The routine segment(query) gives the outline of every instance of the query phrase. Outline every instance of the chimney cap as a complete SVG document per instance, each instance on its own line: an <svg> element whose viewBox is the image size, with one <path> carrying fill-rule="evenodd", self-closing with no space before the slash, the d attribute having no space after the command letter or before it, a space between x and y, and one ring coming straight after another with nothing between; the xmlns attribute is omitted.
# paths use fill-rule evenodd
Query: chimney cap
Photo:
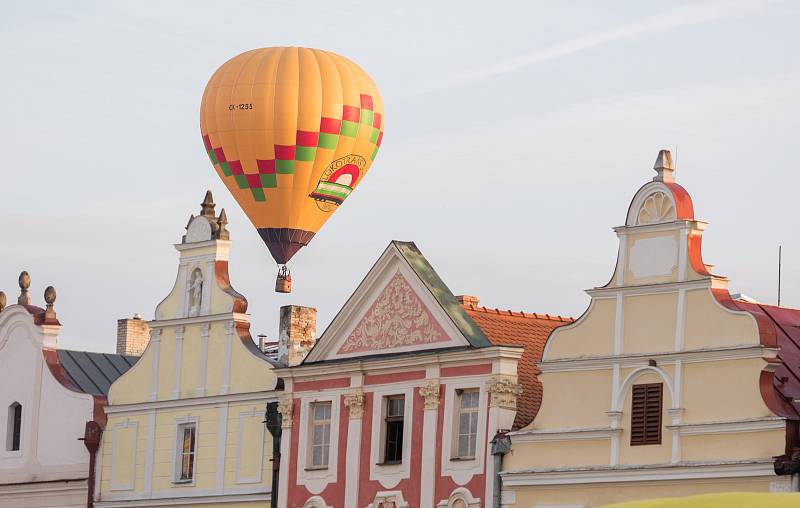
<svg viewBox="0 0 800 508"><path fill-rule="evenodd" d="M137 320L142 320L142 317L140 313L138 312L137 312L133 315L132 319Z"/></svg>
<svg viewBox="0 0 800 508"><path fill-rule="evenodd" d="M464 306L473 306L477 307L480 301L477 296L469 295L459 295L455 297L459 303Z"/></svg>

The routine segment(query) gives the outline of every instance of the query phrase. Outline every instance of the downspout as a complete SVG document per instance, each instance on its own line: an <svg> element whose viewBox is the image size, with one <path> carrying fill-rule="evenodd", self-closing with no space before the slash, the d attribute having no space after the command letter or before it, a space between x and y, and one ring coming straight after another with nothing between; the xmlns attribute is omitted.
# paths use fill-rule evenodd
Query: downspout
<svg viewBox="0 0 800 508"><path fill-rule="evenodd" d="M277 411L278 402L270 402L267 405L264 423L272 436L272 482L270 500L270 508L277 508L279 484L281 455L280 451L281 447L282 421L281 414Z"/></svg>
<svg viewBox="0 0 800 508"><path fill-rule="evenodd" d="M784 454L779 456L774 457L774 470L777 475L786 476L790 476L790 490L794 492L800 491L800 420L786 420L785 437L785 447Z"/></svg>
<svg viewBox="0 0 800 508"><path fill-rule="evenodd" d="M83 441L89 453L89 468L87 482L87 508L93 508L95 487L96 471L96 454L101 441L102 431L102 427L95 421L87 421L85 427L85 432L84 437L78 439Z"/></svg>
<svg viewBox="0 0 800 508"><path fill-rule="evenodd" d="M502 488L500 473L502 465L502 457L511 450L511 441L505 432L500 431L495 436L491 442L491 452L493 456L494 464L494 469L493 508L501 508L501 486Z"/></svg>

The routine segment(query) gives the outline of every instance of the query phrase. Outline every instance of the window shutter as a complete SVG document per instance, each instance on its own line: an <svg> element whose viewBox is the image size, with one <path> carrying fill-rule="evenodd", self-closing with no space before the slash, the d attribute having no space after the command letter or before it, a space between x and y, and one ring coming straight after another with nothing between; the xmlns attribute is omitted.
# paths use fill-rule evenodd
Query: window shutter
<svg viewBox="0 0 800 508"><path fill-rule="evenodd" d="M632 394L631 433L631 445L661 444L662 408L663 383L658 383L632 385Z"/></svg>

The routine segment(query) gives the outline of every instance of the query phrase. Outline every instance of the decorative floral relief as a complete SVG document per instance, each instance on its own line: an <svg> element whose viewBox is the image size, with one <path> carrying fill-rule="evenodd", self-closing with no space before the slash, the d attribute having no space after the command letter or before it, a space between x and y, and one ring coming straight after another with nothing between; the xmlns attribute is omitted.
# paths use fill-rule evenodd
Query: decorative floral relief
<svg viewBox="0 0 800 508"><path fill-rule="evenodd" d="M449 341L448 337L403 276L397 272L339 350L338 354L387 349Z"/></svg>
<svg viewBox="0 0 800 508"><path fill-rule="evenodd" d="M669 197L662 192L655 192L648 197L643 204L639 212L637 222L639 224L646 224L664 222L675 219L676 216L674 207Z"/></svg>

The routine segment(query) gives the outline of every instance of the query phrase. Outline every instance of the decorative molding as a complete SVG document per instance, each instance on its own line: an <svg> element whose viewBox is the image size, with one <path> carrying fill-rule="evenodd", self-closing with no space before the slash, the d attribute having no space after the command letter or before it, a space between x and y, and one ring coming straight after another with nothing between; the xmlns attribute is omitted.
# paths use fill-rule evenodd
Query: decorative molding
<svg viewBox="0 0 800 508"><path fill-rule="evenodd" d="M217 441L216 464L215 473L216 471L216 488L221 491L224 487L225 468L227 445L227 431L229 412L229 404L226 402L219 406L218 418Z"/></svg>
<svg viewBox="0 0 800 508"><path fill-rule="evenodd" d="M265 391L261 392L251 392L236 394L221 395L199 398L168 400L130 404L110 405L104 407L106 414L124 414L126 413L137 414L143 411L153 409L177 409L198 406L205 406L229 402L245 402L264 403L276 401L280 392L270 391Z"/></svg>
<svg viewBox="0 0 800 508"><path fill-rule="evenodd" d="M636 224L639 225L661 223L672 221L676 219L676 213L674 204L672 198L662 191L656 191L648 196L640 207L637 217Z"/></svg>
<svg viewBox="0 0 800 508"><path fill-rule="evenodd" d="M199 417L188 414L185 416L175 417L173 420L173 431L174 439L172 451L172 470L171 483L183 486L195 486L197 478L197 468L198 452L200 445L200 434ZM190 481L178 481L180 470L180 456L182 448L182 437L180 434L180 426L184 424L194 424L195 428L195 450L192 469L193 474Z"/></svg>
<svg viewBox="0 0 800 508"><path fill-rule="evenodd" d="M221 489L210 488L204 489L198 488L190 489L173 489L155 492L151 497L140 492L128 493L115 493L104 495L102 501L95 501L94 506L100 508L145 507L151 508L155 506L193 506L211 504L238 503L258 502L263 506L269 504L270 498L270 491L264 491L264 486L251 487L245 487Z"/></svg>
<svg viewBox="0 0 800 508"><path fill-rule="evenodd" d="M522 394L523 388L516 380L516 378L502 375L495 375L487 381L487 389L490 394L490 407L499 407L503 409L507 409L516 410L517 404L517 397Z"/></svg>
<svg viewBox="0 0 800 508"><path fill-rule="evenodd" d="M597 427L595 428L579 428L536 430L538 429L516 431L508 434L514 442L518 443L537 442L564 441L579 440L588 440L611 439L613 436L618 435L622 432L622 428L616 427Z"/></svg>
<svg viewBox="0 0 800 508"><path fill-rule="evenodd" d="M181 326L200 325L208 323L233 321L236 322L249 322L249 314L232 312L228 312L213 315L184 318L169 319L148 321L148 325L153 329L158 329L175 326Z"/></svg>
<svg viewBox="0 0 800 508"><path fill-rule="evenodd" d="M258 446L258 454L259 458L258 471L256 475L251 477L246 477L242 476L241 471L242 446L244 435L244 424L246 418L263 417L263 413L258 412L254 406L251 410L238 412L238 432L236 461L235 480L236 484L246 484L261 483L263 478L264 450L264 441L266 429L265 425L260 425L260 430Z"/></svg>
<svg viewBox="0 0 800 508"><path fill-rule="evenodd" d="M156 424L156 410L150 410L146 412L148 417L147 424L147 440L146 459L144 471L144 489L146 493L151 493L152 489L155 444Z"/></svg>
<svg viewBox="0 0 800 508"><path fill-rule="evenodd" d="M460 501L464 504L457 508L466 508L481 508L481 500L478 498L474 498L469 490L464 487L458 487L453 490L448 499L443 500L436 504L436 508L452 508L456 507L456 503Z"/></svg>
<svg viewBox="0 0 800 508"><path fill-rule="evenodd" d="M302 508L332 508L325 501L321 496L316 495L311 497L304 503Z"/></svg>
<svg viewBox="0 0 800 508"><path fill-rule="evenodd" d="M281 423L281 428L288 429L292 428L293 422L293 399L291 394L287 394L279 399L277 409L280 414L282 418Z"/></svg>
<svg viewBox="0 0 800 508"><path fill-rule="evenodd" d="M678 361L689 363L757 358L771 359L777 357L778 349L764 347L760 345L739 345L726 347L665 352L642 353L615 355L577 357L543 361L537 364L542 372L558 372L609 369L618 364L623 368L637 367L647 365L651 359L657 361L658 365L671 365Z"/></svg>
<svg viewBox="0 0 800 508"><path fill-rule="evenodd" d="M208 356L208 345L210 330L210 323L204 323L201 327L200 347L198 373L198 384L195 393L195 397L204 397L206 394L206 385Z"/></svg>
<svg viewBox="0 0 800 508"><path fill-rule="evenodd" d="M475 476L486 472L485 465L491 469L493 465L489 455L490 447L489 442L494 435L494 426L500 412L511 412L515 410L505 410L499 406L491 407L488 395L490 382L485 375L459 379L449 380L445 383L444 410L442 414L441 436L436 439L441 439L440 465L440 477L450 477L458 485L465 485ZM458 390L468 390L479 389L478 425L474 458L466 460L452 460L457 454L458 412L460 400L457 394ZM433 415L438 413L432 412L424 412ZM436 442L435 438L432 443Z"/></svg>
<svg viewBox="0 0 800 508"><path fill-rule="evenodd" d="M660 464L617 466L591 466L567 468L531 469L500 472L504 487L587 484L592 483L639 482L650 481L669 481L747 477L775 477L772 457L748 461L682 462L671 464Z"/></svg>
<svg viewBox="0 0 800 508"><path fill-rule="evenodd" d="M134 490L136 478L136 462L138 438L138 422L127 419L126 420L115 424L112 429L112 451L110 477L110 490ZM118 433L121 429L128 429L133 428L133 448L130 459L130 469L132 477L131 481L127 483L115 483L116 470L118 453L118 446L119 442Z"/></svg>
<svg viewBox="0 0 800 508"><path fill-rule="evenodd" d="M147 348L153 347L153 352L151 362L151 373L149 401L154 401L157 399L158 391L158 379L159 363L161 340L161 329L151 329L151 338Z"/></svg>
<svg viewBox="0 0 800 508"><path fill-rule="evenodd" d="M682 436L731 433L741 433L780 430L785 428L785 419L780 417L767 417L761 418L711 422L695 423L683 423L670 425L666 425L666 428Z"/></svg>
<svg viewBox="0 0 800 508"><path fill-rule="evenodd" d="M175 361L174 372L173 389L171 393L171 399L177 399L180 397L181 387L181 374L183 359L183 347L185 328L184 326L177 326L175 329Z"/></svg>
<svg viewBox="0 0 800 508"><path fill-rule="evenodd" d="M710 289L712 284L712 279L708 278L695 280L671 282L667 282L655 284L648 284L621 286L607 286L591 288L585 291L590 297L605 298L611 298L616 294L621 293L625 296L634 296L650 294L654 294L673 293L680 289L692 290L697 289Z"/></svg>
<svg viewBox="0 0 800 508"><path fill-rule="evenodd" d="M408 508L409 504L405 500L402 491L396 490L398 491L382 491L377 493L372 503L366 506L368 508Z"/></svg>
<svg viewBox="0 0 800 508"><path fill-rule="evenodd" d="M440 402L440 383L438 379L429 379L419 389L419 393L424 399L424 410L433 410L438 409Z"/></svg>
<svg viewBox="0 0 800 508"><path fill-rule="evenodd" d="M364 411L364 395L363 390L359 389L344 395L344 404L349 410L349 418L362 418Z"/></svg>
<svg viewBox="0 0 800 508"><path fill-rule="evenodd" d="M232 359L232 347L233 335L235 331L235 322L232 320L228 320L225 324L224 354L223 363L223 376L222 385L219 393L223 395L228 393L230 384L230 378Z"/></svg>

